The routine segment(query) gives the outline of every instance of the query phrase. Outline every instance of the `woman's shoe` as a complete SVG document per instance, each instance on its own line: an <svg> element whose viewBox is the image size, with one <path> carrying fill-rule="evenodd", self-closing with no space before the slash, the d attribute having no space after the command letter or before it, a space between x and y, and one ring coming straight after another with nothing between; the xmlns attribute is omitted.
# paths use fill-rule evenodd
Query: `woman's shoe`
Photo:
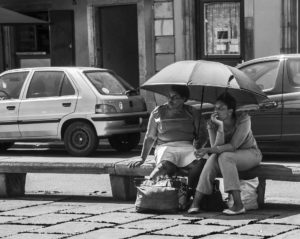
<svg viewBox="0 0 300 239"><path fill-rule="evenodd" d="M196 207L192 207L190 208L189 208L187 212L189 213L187 214L196 214L200 212L200 208Z"/></svg>
<svg viewBox="0 0 300 239"><path fill-rule="evenodd" d="M227 215L235 215L244 214L246 211L244 207L243 208L237 211L234 211L230 209L227 209L223 210L223 213Z"/></svg>

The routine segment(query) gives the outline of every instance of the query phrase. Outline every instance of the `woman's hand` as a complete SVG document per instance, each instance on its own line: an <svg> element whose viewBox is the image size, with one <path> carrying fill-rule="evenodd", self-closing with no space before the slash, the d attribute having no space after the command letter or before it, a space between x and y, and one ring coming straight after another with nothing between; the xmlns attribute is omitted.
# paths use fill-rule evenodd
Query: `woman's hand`
<svg viewBox="0 0 300 239"><path fill-rule="evenodd" d="M143 164L144 162L144 161L141 157L136 159L135 159L128 163L128 167L131 168L137 167Z"/></svg>
<svg viewBox="0 0 300 239"><path fill-rule="evenodd" d="M218 119L218 115L217 112L213 112L211 115L211 121L215 124L220 127L221 126L223 126L223 121L222 121Z"/></svg>
<svg viewBox="0 0 300 239"><path fill-rule="evenodd" d="M201 149L197 149L194 151L194 155L197 157L195 158L202 158L205 154L210 153L210 148L199 148Z"/></svg>

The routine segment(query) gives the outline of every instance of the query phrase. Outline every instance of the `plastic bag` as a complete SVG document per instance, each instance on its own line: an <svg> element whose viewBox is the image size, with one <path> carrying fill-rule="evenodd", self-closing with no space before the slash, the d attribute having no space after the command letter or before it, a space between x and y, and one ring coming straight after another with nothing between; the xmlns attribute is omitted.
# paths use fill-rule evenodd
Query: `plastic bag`
<svg viewBox="0 0 300 239"><path fill-rule="evenodd" d="M258 209L258 205L257 198L258 197L257 192L257 188L259 184L259 182L258 177L248 180L240 180L240 184L241 196L242 201L246 210L251 210ZM232 207L233 203L233 199L231 194L230 193L229 198L227 203L228 207Z"/></svg>

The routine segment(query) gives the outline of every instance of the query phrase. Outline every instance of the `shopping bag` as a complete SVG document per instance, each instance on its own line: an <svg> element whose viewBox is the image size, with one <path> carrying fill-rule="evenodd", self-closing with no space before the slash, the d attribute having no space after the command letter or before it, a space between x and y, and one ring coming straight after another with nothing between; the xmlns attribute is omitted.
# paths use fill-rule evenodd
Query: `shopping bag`
<svg viewBox="0 0 300 239"><path fill-rule="evenodd" d="M202 210L209 211L222 211L225 209L226 205L224 201L223 200L222 195L219 189L219 180L215 180L213 184L213 190L212 194L209 195L205 195L202 199L200 203L200 207Z"/></svg>
<svg viewBox="0 0 300 239"><path fill-rule="evenodd" d="M256 178L255 178L248 180L240 180L241 199L243 203L246 210L251 210L258 209L258 205L257 198L258 197L257 192L257 188L259 184L259 181L257 176ZM229 206L227 207L232 207L233 203L233 198L231 194L230 193L227 204Z"/></svg>
<svg viewBox="0 0 300 239"><path fill-rule="evenodd" d="M187 205L187 180L182 177L176 177L174 178L162 178L155 181L149 180L145 180L142 182L136 183L137 191L137 197L135 203L135 207L137 212L148 213L174 213L180 210L186 209Z"/></svg>

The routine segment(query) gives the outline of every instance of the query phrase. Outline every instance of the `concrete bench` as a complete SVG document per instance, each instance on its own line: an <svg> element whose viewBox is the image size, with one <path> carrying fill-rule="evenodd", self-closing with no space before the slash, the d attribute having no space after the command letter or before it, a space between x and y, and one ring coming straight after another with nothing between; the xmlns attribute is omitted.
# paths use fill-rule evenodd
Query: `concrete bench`
<svg viewBox="0 0 300 239"><path fill-rule="evenodd" d="M128 168L128 163L133 159L105 160L97 158L84 158L84 160L76 158L57 158L49 160L48 161L41 157L31 158L5 158L0 160L0 196L12 197L15 196L23 196L25 192L26 173L52 173L75 174L109 174L111 184L112 194L115 199L126 200L133 200L136 196L136 190L134 184L134 178L148 176L154 168L155 164L151 155L146 162L141 167L133 168ZM266 180L291 181L296 182L300 182L300 165L295 164L291 165L280 165L276 164L262 163L261 165L253 169L240 174L241 179L259 178L258 197L258 202L261 207L264 203L264 199L266 183Z"/></svg>
<svg viewBox="0 0 300 239"><path fill-rule="evenodd" d="M266 180L289 181L296 182L300 182L300 164L287 165L283 165L267 163L262 163L261 165L248 171L241 172L239 175L241 179L249 179L253 178L258 177L259 181L259 185L257 190L258 194L258 203L261 208L264 204L266 183ZM110 175L111 179L113 192L118 198L127 199L132 199L136 196L134 188L133 179L134 177L145 176L150 174L154 167L153 163L149 163L137 168L128 168L127 166L129 161L125 160L115 164L115 168L114 173ZM114 193L114 188L119 190Z"/></svg>

